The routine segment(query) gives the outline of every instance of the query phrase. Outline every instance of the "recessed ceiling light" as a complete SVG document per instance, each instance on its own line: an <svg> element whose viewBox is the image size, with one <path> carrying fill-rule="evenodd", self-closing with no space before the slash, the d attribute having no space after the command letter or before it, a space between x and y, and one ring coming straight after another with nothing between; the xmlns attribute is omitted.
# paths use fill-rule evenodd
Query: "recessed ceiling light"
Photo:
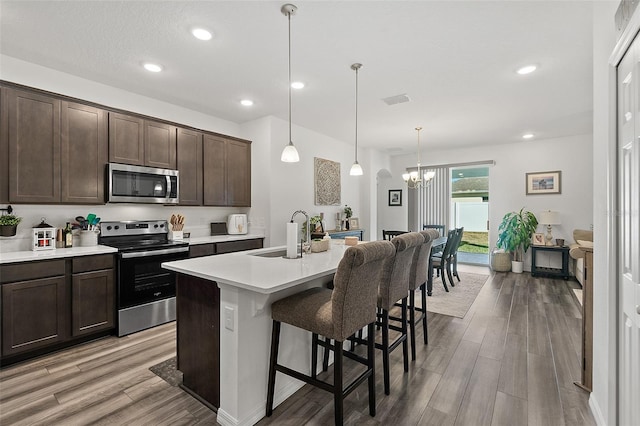
<svg viewBox="0 0 640 426"><path fill-rule="evenodd" d="M534 137L534 135L530 133L527 133L522 136L523 139L530 139Z"/></svg>
<svg viewBox="0 0 640 426"><path fill-rule="evenodd" d="M198 39L201 40L206 41L211 39L212 37L212 33L204 29L200 28L196 28L192 30L192 35Z"/></svg>
<svg viewBox="0 0 640 426"><path fill-rule="evenodd" d="M291 83L291 87L294 89L301 89L305 87L305 84L302 82L296 81Z"/></svg>
<svg viewBox="0 0 640 426"><path fill-rule="evenodd" d="M144 65L143 65L146 70L157 73L157 72L161 72L163 68L159 65L151 63L144 63Z"/></svg>
<svg viewBox="0 0 640 426"><path fill-rule="evenodd" d="M248 99L244 99L240 101L241 105L246 106L251 106L253 105L253 101Z"/></svg>
<svg viewBox="0 0 640 426"><path fill-rule="evenodd" d="M537 66L535 65L528 65L522 67L517 70L517 73L521 75L525 75L534 72L537 68Z"/></svg>

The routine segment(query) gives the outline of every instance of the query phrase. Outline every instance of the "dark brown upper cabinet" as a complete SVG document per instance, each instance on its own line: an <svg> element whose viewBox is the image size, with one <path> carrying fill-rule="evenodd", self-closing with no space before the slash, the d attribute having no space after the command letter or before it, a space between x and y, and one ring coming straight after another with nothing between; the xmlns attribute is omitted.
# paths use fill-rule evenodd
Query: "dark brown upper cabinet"
<svg viewBox="0 0 640 426"><path fill-rule="evenodd" d="M0 87L0 203L5 204L9 203L9 153L8 130L8 100L6 95L7 89L3 87Z"/></svg>
<svg viewBox="0 0 640 426"><path fill-rule="evenodd" d="M88 204L99 204L104 203L104 186L105 168L108 158L108 137L107 112L101 109L77 103L62 101L61 120L61 201L65 203Z"/></svg>
<svg viewBox="0 0 640 426"><path fill-rule="evenodd" d="M8 108L9 181L9 201L13 202L36 203L51 203L60 201L60 100L44 95L12 89L6 89Z"/></svg>
<svg viewBox="0 0 640 426"><path fill-rule="evenodd" d="M203 162L202 133L187 129L177 128L177 169L179 172L179 201L181 205L202 205L203 201Z"/></svg>
<svg viewBox="0 0 640 426"><path fill-rule="evenodd" d="M144 157L146 166L170 169L176 169L176 127L168 124L145 120L144 123Z"/></svg>
<svg viewBox="0 0 640 426"><path fill-rule="evenodd" d="M144 119L132 116L111 112L109 114L109 161L119 163L135 165L144 165Z"/></svg>
<svg viewBox="0 0 640 426"><path fill-rule="evenodd" d="M144 119L134 116L111 112L109 116L109 161L119 163L171 169L176 169L176 127L168 124Z"/></svg>
<svg viewBox="0 0 640 426"><path fill-rule="evenodd" d="M203 140L204 192L204 205L221 206L247 207L251 205L251 147L250 142L233 140L213 135L205 134Z"/></svg>

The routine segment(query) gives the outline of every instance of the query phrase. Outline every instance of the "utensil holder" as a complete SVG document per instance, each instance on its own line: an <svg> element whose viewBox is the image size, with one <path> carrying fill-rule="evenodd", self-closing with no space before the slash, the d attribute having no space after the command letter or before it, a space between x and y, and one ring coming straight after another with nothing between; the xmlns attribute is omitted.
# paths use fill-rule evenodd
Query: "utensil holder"
<svg viewBox="0 0 640 426"><path fill-rule="evenodd" d="M96 246L98 243L98 239L99 231L95 230L81 230L79 238L80 246L85 247Z"/></svg>
<svg viewBox="0 0 640 426"><path fill-rule="evenodd" d="M169 239L175 241L182 241L184 237L183 231L177 231L173 230L169 232Z"/></svg>

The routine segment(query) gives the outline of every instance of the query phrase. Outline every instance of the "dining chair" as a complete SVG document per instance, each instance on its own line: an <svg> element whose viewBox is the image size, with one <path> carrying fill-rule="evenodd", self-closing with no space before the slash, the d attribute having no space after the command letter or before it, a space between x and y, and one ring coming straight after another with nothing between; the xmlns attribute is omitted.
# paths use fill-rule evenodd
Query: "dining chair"
<svg viewBox="0 0 640 426"><path fill-rule="evenodd" d="M431 224L426 224L424 225L423 226L423 230L434 229L435 229L439 232L439 236L444 236L445 234L445 225Z"/></svg>
<svg viewBox="0 0 640 426"><path fill-rule="evenodd" d="M457 239L456 244L451 257L452 257L452 262L453 274L457 279L460 283L460 278L457 271L458 251L462 241L464 231L464 227L461 227L456 229L457 233Z"/></svg>
<svg viewBox="0 0 640 426"><path fill-rule="evenodd" d="M393 260L397 251L393 244L387 241L377 241L346 248L335 274L333 290L320 287L312 288L276 301L271 306L271 313L273 322L268 379L266 410L267 417L272 416L275 387L276 373L280 372L334 394L335 425L343 425L344 398L368 379L369 407L369 414L375 417L375 338L374 323L376 319L376 309L379 277ZM287 324L312 332L312 344L311 375L304 374L278 363L278 355L281 323ZM343 342L358 330L367 326L367 358L348 353L349 358L365 366L365 370L349 383L343 383L343 354ZM334 365L333 384L317 379L317 346L334 351ZM324 336L326 341L319 340L318 335Z"/></svg>
<svg viewBox="0 0 640 426"><path fill-rule="evenodd" d="M432 267L438 271L438 275L441 276L443 286L446 292L449 292L446 281L445 272L446 270L451 286L455 286L452 275L451 268L451 264L452 260L451 255L453 248L457 241L457 229L453 229L447 232L447 241L441 253L434 254L432 257Z"/></svg>
<svg viewBox="0 0 640 426"><path fill-rule="evenodd" d="M406 233L409 231L393 231L395 230L386 231L388 230L384 230L382 231L383 235L383 240L387 240L390 241L395 237Z"/></svg>

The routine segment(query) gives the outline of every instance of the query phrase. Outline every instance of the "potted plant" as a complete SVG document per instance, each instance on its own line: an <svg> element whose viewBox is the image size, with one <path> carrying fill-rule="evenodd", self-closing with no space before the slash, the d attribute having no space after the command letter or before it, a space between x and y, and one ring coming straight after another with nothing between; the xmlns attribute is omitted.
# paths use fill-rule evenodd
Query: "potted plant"
<svg viewBox="0 0 640 426"><path fill-rule="evenodd" d="M10 214L5 215L0 215L0 236L10 237L16 235L17 226L23 218Z"/></svg>
<svg viewBox="0 0 640 426"><path fill-rule="evenodd" d="M531 238L536 229L538 222L534 214L522 208L519 212L511 212L506 214L503 218L498 230L499 234L497 242L497 246L511 252L513 256L512 265L512 271L518 273L522 273L523 269L523 262L524 254L528 249L531 244Z"/></svg>
<svg viewBox="0 0 640 426"><path fill-rule="evenodd" d="M345 229L348 230L349 228L349 217L350 219L353 213L352 210L352 208L347 205L346 204L343 210L343 211L346 218L345 223Z"/></svg>

